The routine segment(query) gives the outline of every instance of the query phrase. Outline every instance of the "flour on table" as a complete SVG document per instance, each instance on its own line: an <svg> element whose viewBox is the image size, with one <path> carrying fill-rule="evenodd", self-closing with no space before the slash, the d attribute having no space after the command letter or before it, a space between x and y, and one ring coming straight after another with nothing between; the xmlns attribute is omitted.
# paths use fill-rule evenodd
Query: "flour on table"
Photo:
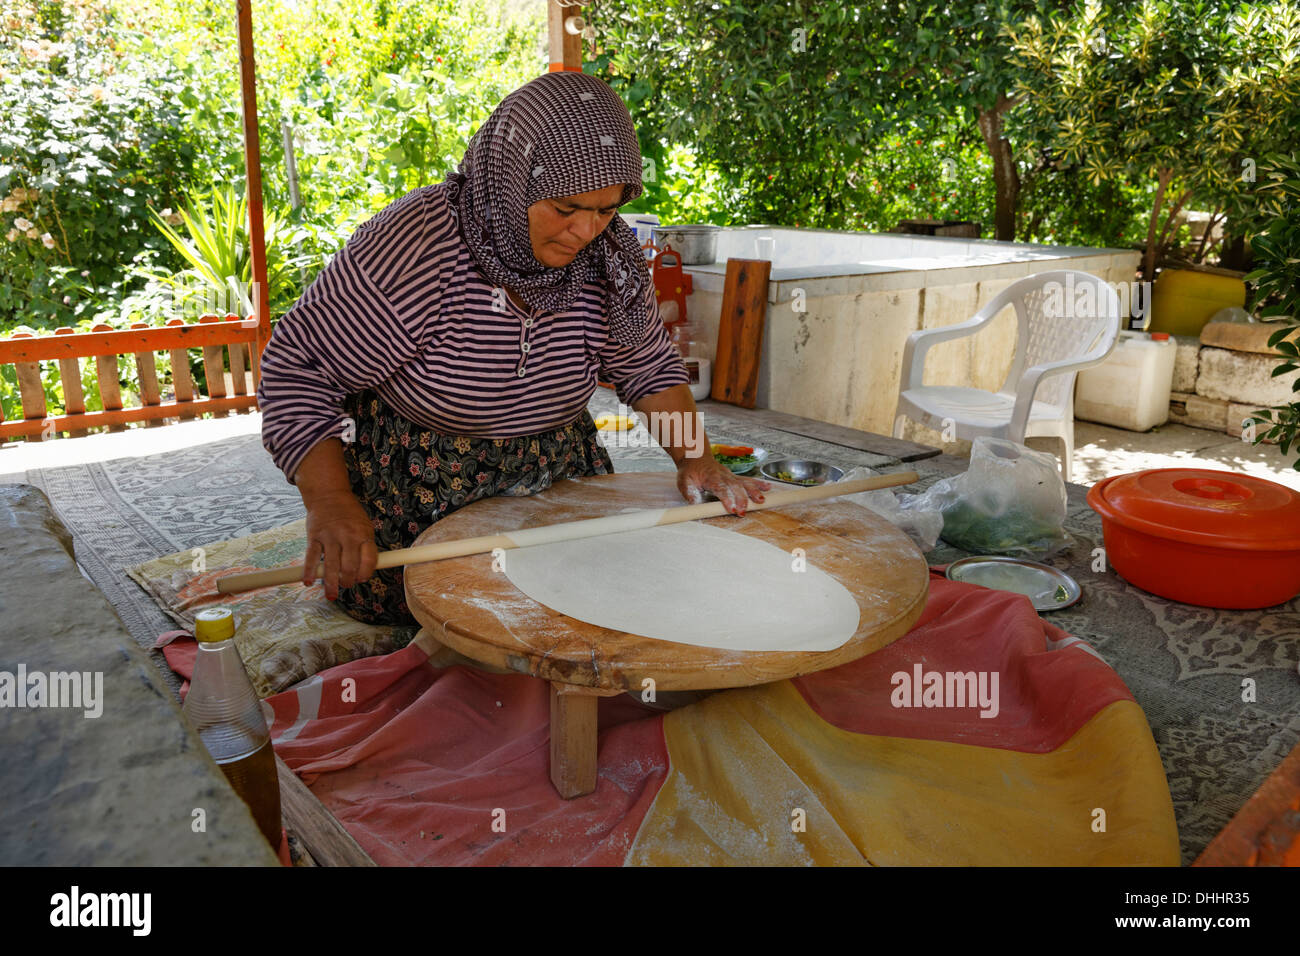
<svg viewBox="0 0 1300 956"><path fill-rule="evenodd" d="M765 541L698 522L676 524L508 550L504 562L507 578L528 597L568 616L598 626L665 641L737 651L829 651L852 638L859 624L859 605L846 588L828 574L805 563L799 572L793 555Z"/></svg>

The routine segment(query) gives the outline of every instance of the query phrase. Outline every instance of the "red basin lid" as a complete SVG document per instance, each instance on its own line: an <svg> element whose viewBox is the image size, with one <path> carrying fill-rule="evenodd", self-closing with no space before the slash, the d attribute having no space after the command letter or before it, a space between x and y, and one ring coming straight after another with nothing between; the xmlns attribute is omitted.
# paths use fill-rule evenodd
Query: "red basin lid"
<svg viewBox="0 0 1300 956"><path fill-rule="evenodd" d="M1206 546L1250 550L1300 550L1300 493L1280 484L1238 472L1203 469L1170 468L1149 470L1106 479L1092 488L1087 498L1094 510L1124 526L1174 540Z"/></svg>

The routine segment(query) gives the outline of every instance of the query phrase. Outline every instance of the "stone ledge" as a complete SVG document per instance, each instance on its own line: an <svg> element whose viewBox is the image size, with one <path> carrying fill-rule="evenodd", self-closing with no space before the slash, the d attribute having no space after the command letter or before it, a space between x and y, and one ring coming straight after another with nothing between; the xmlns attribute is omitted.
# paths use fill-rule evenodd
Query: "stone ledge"
<svg viewBox="0 0 1300 956"><path fill-rule="evenodd" d="M1200 345L1246 352L1276 356L1278 361L1273 364L1280 364L1282 358L1274 348L1270 348L1267 343L1270 336L1284 326L1273 322L1264 323L1228 322L1208 322L1202 330L1200 337Z"/></svg>
<svg viewBox="0 0 1300 956"><path fill-rule="evenodd" d="M1175 335L1176 352L1173 378L1170 389L1174 392L1195 393L1199 366L1200 341L1197 337Z"/></svg>
<svg viewBox="0 0 1300 956"><path fill-rule="evenodd" d="M1201 349L1199 371L1196 387L1197 393L1208 399L1266 407L1290 403L1293 397L1292 386L1298 376L1296 371L1273 378L1272 371L1283 362L1279 357L1206 346Z"/></svg>
<svg viewBox="0 0 1300 956"><path fill-rule="evenodd" d="M1227 432L1228 424L1228 402L1207 398L1198 394L1171 392L1169 420L1174 423L1217 431Z"/></svg>
<svg viewBox="0 0 1300 956"><path fill-rule="evenodd" d="M53 514L44 494L32 485L0 485L0 565L6 570L0 588L0 670L11 675L54 672L102 674L101 716L86 717L86 707L2 707L0 748L5 770L0 777L0 864L7 866L278 865L278 858L260 834L250 814L189 727L153 664L135 643L106 599L80 572L74 560L72 537ZM194 810L205 811L206 832L193 833Z"/></svg>

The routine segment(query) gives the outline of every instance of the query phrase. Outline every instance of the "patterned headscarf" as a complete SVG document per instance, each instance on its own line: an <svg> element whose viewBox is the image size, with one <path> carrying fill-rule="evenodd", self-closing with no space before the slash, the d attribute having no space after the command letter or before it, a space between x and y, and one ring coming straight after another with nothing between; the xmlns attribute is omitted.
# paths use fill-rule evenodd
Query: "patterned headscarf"
<svg viewBox="0 0 1300 956"><path fill-rule="evenodd" d="M619 214L563 268L546 267L534 257L529 231L528 206L542 199L570 196L623 184L622 204L641 195L642 166L638 139L627 107L607 84L594 77L571 71L545 73L507 96L472 137L458 171L448 175L449 197L461 234L484 273L494 283L514 290L532 307L554 312L570 307L587 281L605 282L606 310L612 335L629 346L640 343L647 332L653 299L649 267L634 233Z"/></svg>

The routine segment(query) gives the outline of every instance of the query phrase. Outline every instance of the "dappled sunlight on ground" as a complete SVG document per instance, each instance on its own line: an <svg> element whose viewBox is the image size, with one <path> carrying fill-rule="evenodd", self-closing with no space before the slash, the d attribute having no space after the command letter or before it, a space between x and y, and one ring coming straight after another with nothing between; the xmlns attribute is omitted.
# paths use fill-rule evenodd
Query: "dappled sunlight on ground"
<svg viewBox="0 0 1300 956"><path fill-rule="evenodd" d="M1300 473L1291 466L1300 455L1294 450L1284 457L1275 445L1253 445L1223 433L1169 423L1143 434L1091 423L1076 421L1073 482L1088 486L1108 476L1154 468L1181 467L1236 471L1274 481L1300 491Z"/></svg>

